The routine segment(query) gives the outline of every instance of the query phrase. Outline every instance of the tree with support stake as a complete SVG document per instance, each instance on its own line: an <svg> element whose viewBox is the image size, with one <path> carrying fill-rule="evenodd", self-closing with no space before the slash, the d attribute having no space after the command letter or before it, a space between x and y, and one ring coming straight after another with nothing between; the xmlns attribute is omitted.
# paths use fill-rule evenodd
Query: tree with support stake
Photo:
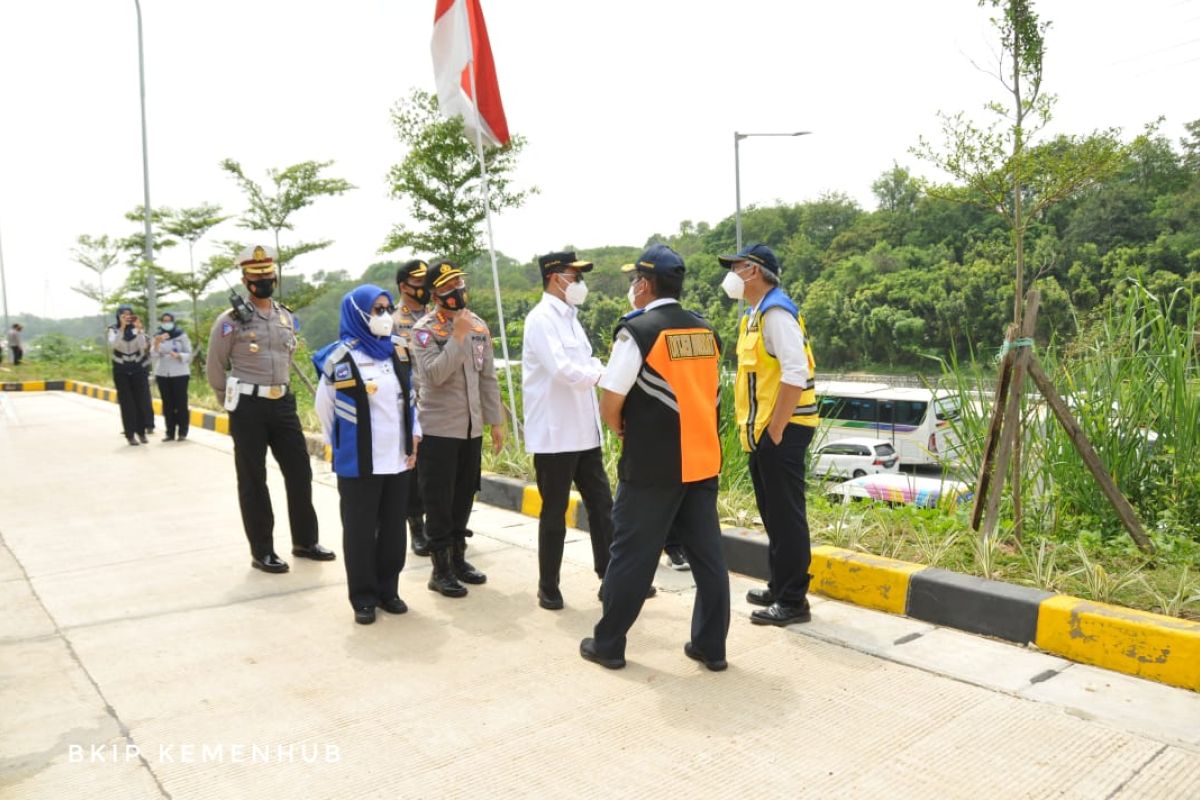
<svg viewBox="0 0 1200 800"><path fill-rule="evenodd" d="M1006 477L1011 474L1015 538L1022 538L1021 457L1021 405L1025 377L1028 373L1050 405L1137 545L1147 552L1153 547L1125 498L1120 494L1071 414L1031 354L1036 324L1037 292L1025 293L1025 248L1029 225L1050 207L1115 173L1124 151L1113 130L1082 138L1060 137L1050 143L1031 148L1030 143L1050 120L1055 97L1042 92L1045 34L1050 24L1039 19L1030 0L980 0L980 6L990 5L999 12L992 20L1001 46L994 67L986 69L1003 85L1009 104L990 103L985 107L999 118L988 127L978 127L962 114L942 115L943 147L937 150L923 138L914 153L945 171L966 188L930 187L929 193L949 199L970 202L999 214L1011 232L1015 268L1013 322L1006 335L995 400L976 489L972 523L986 545L994 535L998 523L1000 494Z"/></svg>

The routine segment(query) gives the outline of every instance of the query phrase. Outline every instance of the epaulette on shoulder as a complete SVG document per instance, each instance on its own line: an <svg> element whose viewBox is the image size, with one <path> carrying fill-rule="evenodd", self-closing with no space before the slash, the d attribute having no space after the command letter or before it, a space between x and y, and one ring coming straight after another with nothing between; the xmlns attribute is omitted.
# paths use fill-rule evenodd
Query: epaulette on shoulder
<svg viewBox="0 0 1200 800"><path fill-rule="evenodd" d="M337 346L332 349L326 359L323 368L324 373L331 381L333 378L334 366L347 356L357 342L357 339L348 341L340 341Z"/></svg>

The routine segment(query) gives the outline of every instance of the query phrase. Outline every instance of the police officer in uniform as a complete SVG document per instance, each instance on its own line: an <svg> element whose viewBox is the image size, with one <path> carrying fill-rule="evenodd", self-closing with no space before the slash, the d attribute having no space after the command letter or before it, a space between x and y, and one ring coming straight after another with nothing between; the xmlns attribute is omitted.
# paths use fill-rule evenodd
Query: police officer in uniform
<svg viewBox="0 0 1200 800"><path fill-rule="evenodd" d="M427 312L429 293L424 284L428 264L418 258L407 262L398 269L396 274L397 294L398 301L393 315L394 329L392 339L398 361L406 379L411 383L414 378L411 329ZM406 513L413 554L420 556L429 556L428 540L425 533L424 508L419 488L418 469L410 469L408 500Z"/></svg>
<svg viewBox="0 0 1200 800"><path fill-rule="evenodd" d="M678 304L685 272L684 260L666 245L654 245L642 254L637 263L621 268L633 275L628 297L636 310L618 323L609 363L599 385L604 392L600 405L601 419L623 439L614 507L611 555L603 586L603 614L591 637L581 640L580 656L611 669L623 668L627 633L639 614L669 532L676 533L691 565L697 589L689 640L684 646L685 654L714 671L726 669L725 648L730 614L729 583L716 507L721 454L717 425L720 342L709 323Z"/></svg>
<svg viewBox="0 0 1200 800"><path fill-rule="evenodd" d="M290 567L274 552L273 537L274 517L267 485L266 452L270 448L284 475L294 555L320 561L334 560L336 554L318 543L318 523L311 497L312 472L307 448L288 381L292 355L297 345L295 322L289 310L270 298L277 283L273 250L261 245L245 249L237 258L251 301L240 309L227 310L217 318L210 333L206 369L208 382L229 411L230 432L234 442L240 509L252 556L252 567L270 573L286 573Z"/></svg>
<svg viewBox="0 0 1200 800"><path fill-rule="evenodd" d="M750 614L752 623L782 626L811 620L807 592L810 580L811 550L804 492L806 454L819 421L814 379L815 365L804 322L794 302L779 287L780 264L769 246L753 243L736 254L719 258L728 271L721 286L732 299L744 299L748 305L740 320L737 350L738 368L735 385L735 407L737 428L743 449L749 452L749 465L757 503L769 541L769 586L748 591L747 601L763 607Z"/></svg>
<svg viewBox="0 0 1200 800"><path fill-rule="evenodd" d="M426 530L433 569L427 588L448 597L463 597L468 591L461 583L483 584L487 577L465 560L466 538L472 534L467 527L475 493L479 490L483 428L489 425L494 451L499 452L505 435L503 410L495 370L491 337L486 323L468 310L464 272L453 262L444 259L428 267L425 282L435 304L433 310L416 323L411 331L419 391L418 415L423 437L418 453L419 481L426 514Z"/></svg>

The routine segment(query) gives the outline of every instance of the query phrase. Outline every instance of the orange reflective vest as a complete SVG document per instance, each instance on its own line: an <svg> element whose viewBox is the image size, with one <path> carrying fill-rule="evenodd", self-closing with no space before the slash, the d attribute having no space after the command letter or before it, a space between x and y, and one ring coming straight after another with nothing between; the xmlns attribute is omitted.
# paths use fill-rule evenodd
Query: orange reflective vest
<svg viewBox="0 0 1200 800"><path fill-rule="evenodd" d="M661 485L694 482L718 476L721 468L721 451L717 425L718 418L720 341L711 326L701 317L673 303L623 317L616 331L627 330L642 354L643 365L623 407L624 443L618 467L619 478L630 482Z"/></svg>

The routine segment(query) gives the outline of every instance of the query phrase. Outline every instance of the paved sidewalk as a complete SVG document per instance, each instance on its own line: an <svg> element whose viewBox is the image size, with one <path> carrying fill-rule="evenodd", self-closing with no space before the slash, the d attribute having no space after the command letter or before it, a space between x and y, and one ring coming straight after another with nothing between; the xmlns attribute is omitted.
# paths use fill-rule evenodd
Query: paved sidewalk
<svg viewBox="0 0 1200 800"><path fill-rule="evenodd" d="M1200 696L905 618L815 599L813 624L782 630L750 626L742 596L751 583L735 575L728 672L711 674L683 656L692 596L690 575L659 569L660 596L649 601L629 640L627 669L612 673L581 660L576 649L600 613L587 543L573 530L562 577L567 609L554 614L536 606L536 520L477 505L470 557L490 578L460 601L427 592L428 560L411 558L400 582L410 613L357 627L345 596L343 563L318 564L289 558L282 476L271 466L277 548L294 570L276 577L251 570L237 509L230 439L196 430L191 441L130 448L120 436L116 406L69 393L0 394L0 720L0 797L15 798L338 798L541 797L605 798L986 797L1200 797ZM341 553L336 490L327 465L318 464L314 494L324 542Z"/></svg>

